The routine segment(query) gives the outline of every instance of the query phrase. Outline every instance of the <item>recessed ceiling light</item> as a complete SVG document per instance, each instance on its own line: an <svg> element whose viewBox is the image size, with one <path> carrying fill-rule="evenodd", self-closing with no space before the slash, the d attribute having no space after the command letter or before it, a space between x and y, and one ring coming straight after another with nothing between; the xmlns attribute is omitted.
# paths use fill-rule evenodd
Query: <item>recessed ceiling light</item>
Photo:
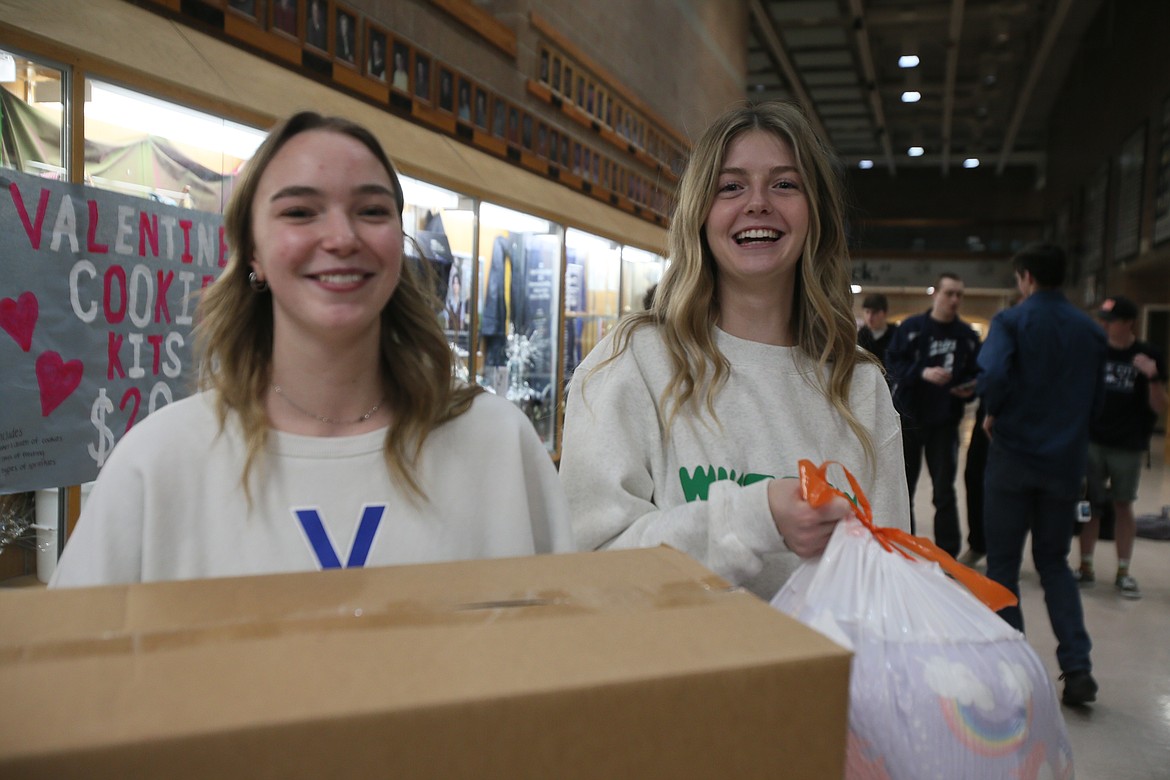
<svg viewBox="0 0 1170 780"><path fill-rule="evenodd" d="M963 162L963 167L968 169L973 168L979 167L980 163L979 158L972 157L970 158L966 158Z"/></svg>
<svg viewBox="0 0 1170 780"><path fill-rule="evenodd" d="M903 92L901 96L901 101L905 103L914 103L920 101L921 97L921 92L909 90Z"/></svg>
<svg viewBox="0 0 1170 780"><path fill-rule="evenodd" d="M907 154L912 157L918 157L924 155L924 148L920 146L912 146L907 149Z"/></svg>
<svg viewBox="0 0 1170 780"><path fill-rule="evenodd" d="M898 59L898 66L901 68L912 68L917 67L920 63L920 59L918 55L901 55Z"/></svg>
<svg viewBox="0 0 1170 780"><path fill-rule="evenodd" d="M858 167L863 170L867 170L873 168L874 164L873 160L867 159L859 160Z"/></svg>

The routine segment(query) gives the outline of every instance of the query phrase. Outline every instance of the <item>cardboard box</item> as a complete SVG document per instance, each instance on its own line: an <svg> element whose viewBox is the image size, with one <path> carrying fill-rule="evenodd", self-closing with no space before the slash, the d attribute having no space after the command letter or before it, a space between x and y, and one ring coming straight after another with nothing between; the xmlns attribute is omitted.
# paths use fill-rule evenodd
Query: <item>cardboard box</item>
<svg viewBox="0 0 1170 780"><path fill-rule="evenodd" d="M811 778L839 778L843 771L850 656L847 651L725 582L676 550L654 549L55 591L17 590L0 595L0 778L357 778Z"/></svg>

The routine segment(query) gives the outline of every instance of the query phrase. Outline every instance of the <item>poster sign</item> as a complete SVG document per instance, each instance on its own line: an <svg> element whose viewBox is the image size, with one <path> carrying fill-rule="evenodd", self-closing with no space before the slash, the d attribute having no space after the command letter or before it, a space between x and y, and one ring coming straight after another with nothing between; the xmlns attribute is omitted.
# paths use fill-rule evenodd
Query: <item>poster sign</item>
<svg viewBox="0 0 1170 780"><path fill-rule="evenodd" d="M1121 261L1138 254L1139 248L1142 194L1145 165L1145 130L1144 125L1127 139L1120 150L1115 165L1118 181L1117 205L1113 260Z"/></svg>
<svg viewBox="0 0 1170 780"><path fill-rule="evenodd" d="M1160 141L1160 152L1156 169L1155 205L1154 216L1154 240L1156 244L1170 239L1170 96L1163 102Z"/></svg>
<svg viewBox="0 0 1170 780"><path fill-rule="evenodd" d="M192 392L195 379L191 347L196 292L216 279L228 257L220 216L90 187L70 184L0 169L0 367L0 494L93 481L115 444L136 423L155 410Z"/></svg>

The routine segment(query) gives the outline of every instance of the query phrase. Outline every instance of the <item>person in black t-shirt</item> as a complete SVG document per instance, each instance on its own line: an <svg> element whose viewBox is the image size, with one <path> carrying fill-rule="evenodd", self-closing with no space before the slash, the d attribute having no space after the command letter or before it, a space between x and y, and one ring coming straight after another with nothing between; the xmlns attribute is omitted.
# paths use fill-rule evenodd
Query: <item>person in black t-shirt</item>
<svg viewBox="0 0 1170 780"><path fill-rule="evenodd" d="M1114 586L1124 598L1137 599L1142 596L1137 581L1128 573L1136 532L1133 504L1137 497L1143 453L1148 451L1150 438L1158 415L1167 409L1167 370L1161 353L1149 344L1138 340L1134 331L1139 307L1128 298L1118 296L1104 300L1098 314L1106 333L1108 348L1105 365L1105 402L1103 412L1091 426L1087 479L1092 516L1080 533L1081 564L1078 580L1082 586L1091 586L1095 581L1093 554L1100 530L1101 506L1111 500L1114 511L1115 535L1118 563Z"/></svg>

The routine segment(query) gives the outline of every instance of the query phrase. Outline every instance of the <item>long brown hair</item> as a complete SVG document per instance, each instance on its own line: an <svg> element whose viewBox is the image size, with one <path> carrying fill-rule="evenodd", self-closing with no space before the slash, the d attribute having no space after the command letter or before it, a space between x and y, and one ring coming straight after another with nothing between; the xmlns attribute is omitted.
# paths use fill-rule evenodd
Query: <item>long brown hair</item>
<svg viewBox="0 0 1170 780"><path fill-rule="evenodd" d="M688 406L714 414L714 397L731 372L728 360L716 347L713 331L719 316L716 263L703 229L717 189L718 178L729 145L742 134L755 129L770 132L791 146L808 199L809 227L796 278L790 324L800 350L820 365L815 384L856 434L871 462L877 457L871 435L852 411L848 402L854 368L867 358L858 351L850 288L850 266L844 224L843 194L833 154L796 105L780 102L738 105L717 118L704 132L693 149L679 184L669 231L669 265L658 285L651 309L629 315L616 328L613 357L627 348L636 328L656 325L672 358L673 374L660 400L669 426L675 414Z"/></svg>
<svg viewBox="0 0 1170 780"><path fill-rule="evenodd" d="M218 391L217 409L221 430L233 411L239 420L248 451L242 482L250 496L248 479L266 444L269 427L263 401L270 383L273 348L273 307L270 293L252 290L248 276L255 247L251 212L261 176L284 144L302 132L321 130L349 136L363 144L382 165L392 182L400 222L404 207L403 193L396 171L377 139L364 127L345 119L301 111L275 126L243 170L224 213L225 236L231 252L223 273L200 297L196 335L200 356L200 386ZM438 426L466 411L481 388L454 383L451 351L436 315L439 304L423 270L406 258L397 288L382 311L381 322L381 375L392 420L383 446L389 470L419 496L425 497L415 477L414 464L428 435Z"/></svg>

